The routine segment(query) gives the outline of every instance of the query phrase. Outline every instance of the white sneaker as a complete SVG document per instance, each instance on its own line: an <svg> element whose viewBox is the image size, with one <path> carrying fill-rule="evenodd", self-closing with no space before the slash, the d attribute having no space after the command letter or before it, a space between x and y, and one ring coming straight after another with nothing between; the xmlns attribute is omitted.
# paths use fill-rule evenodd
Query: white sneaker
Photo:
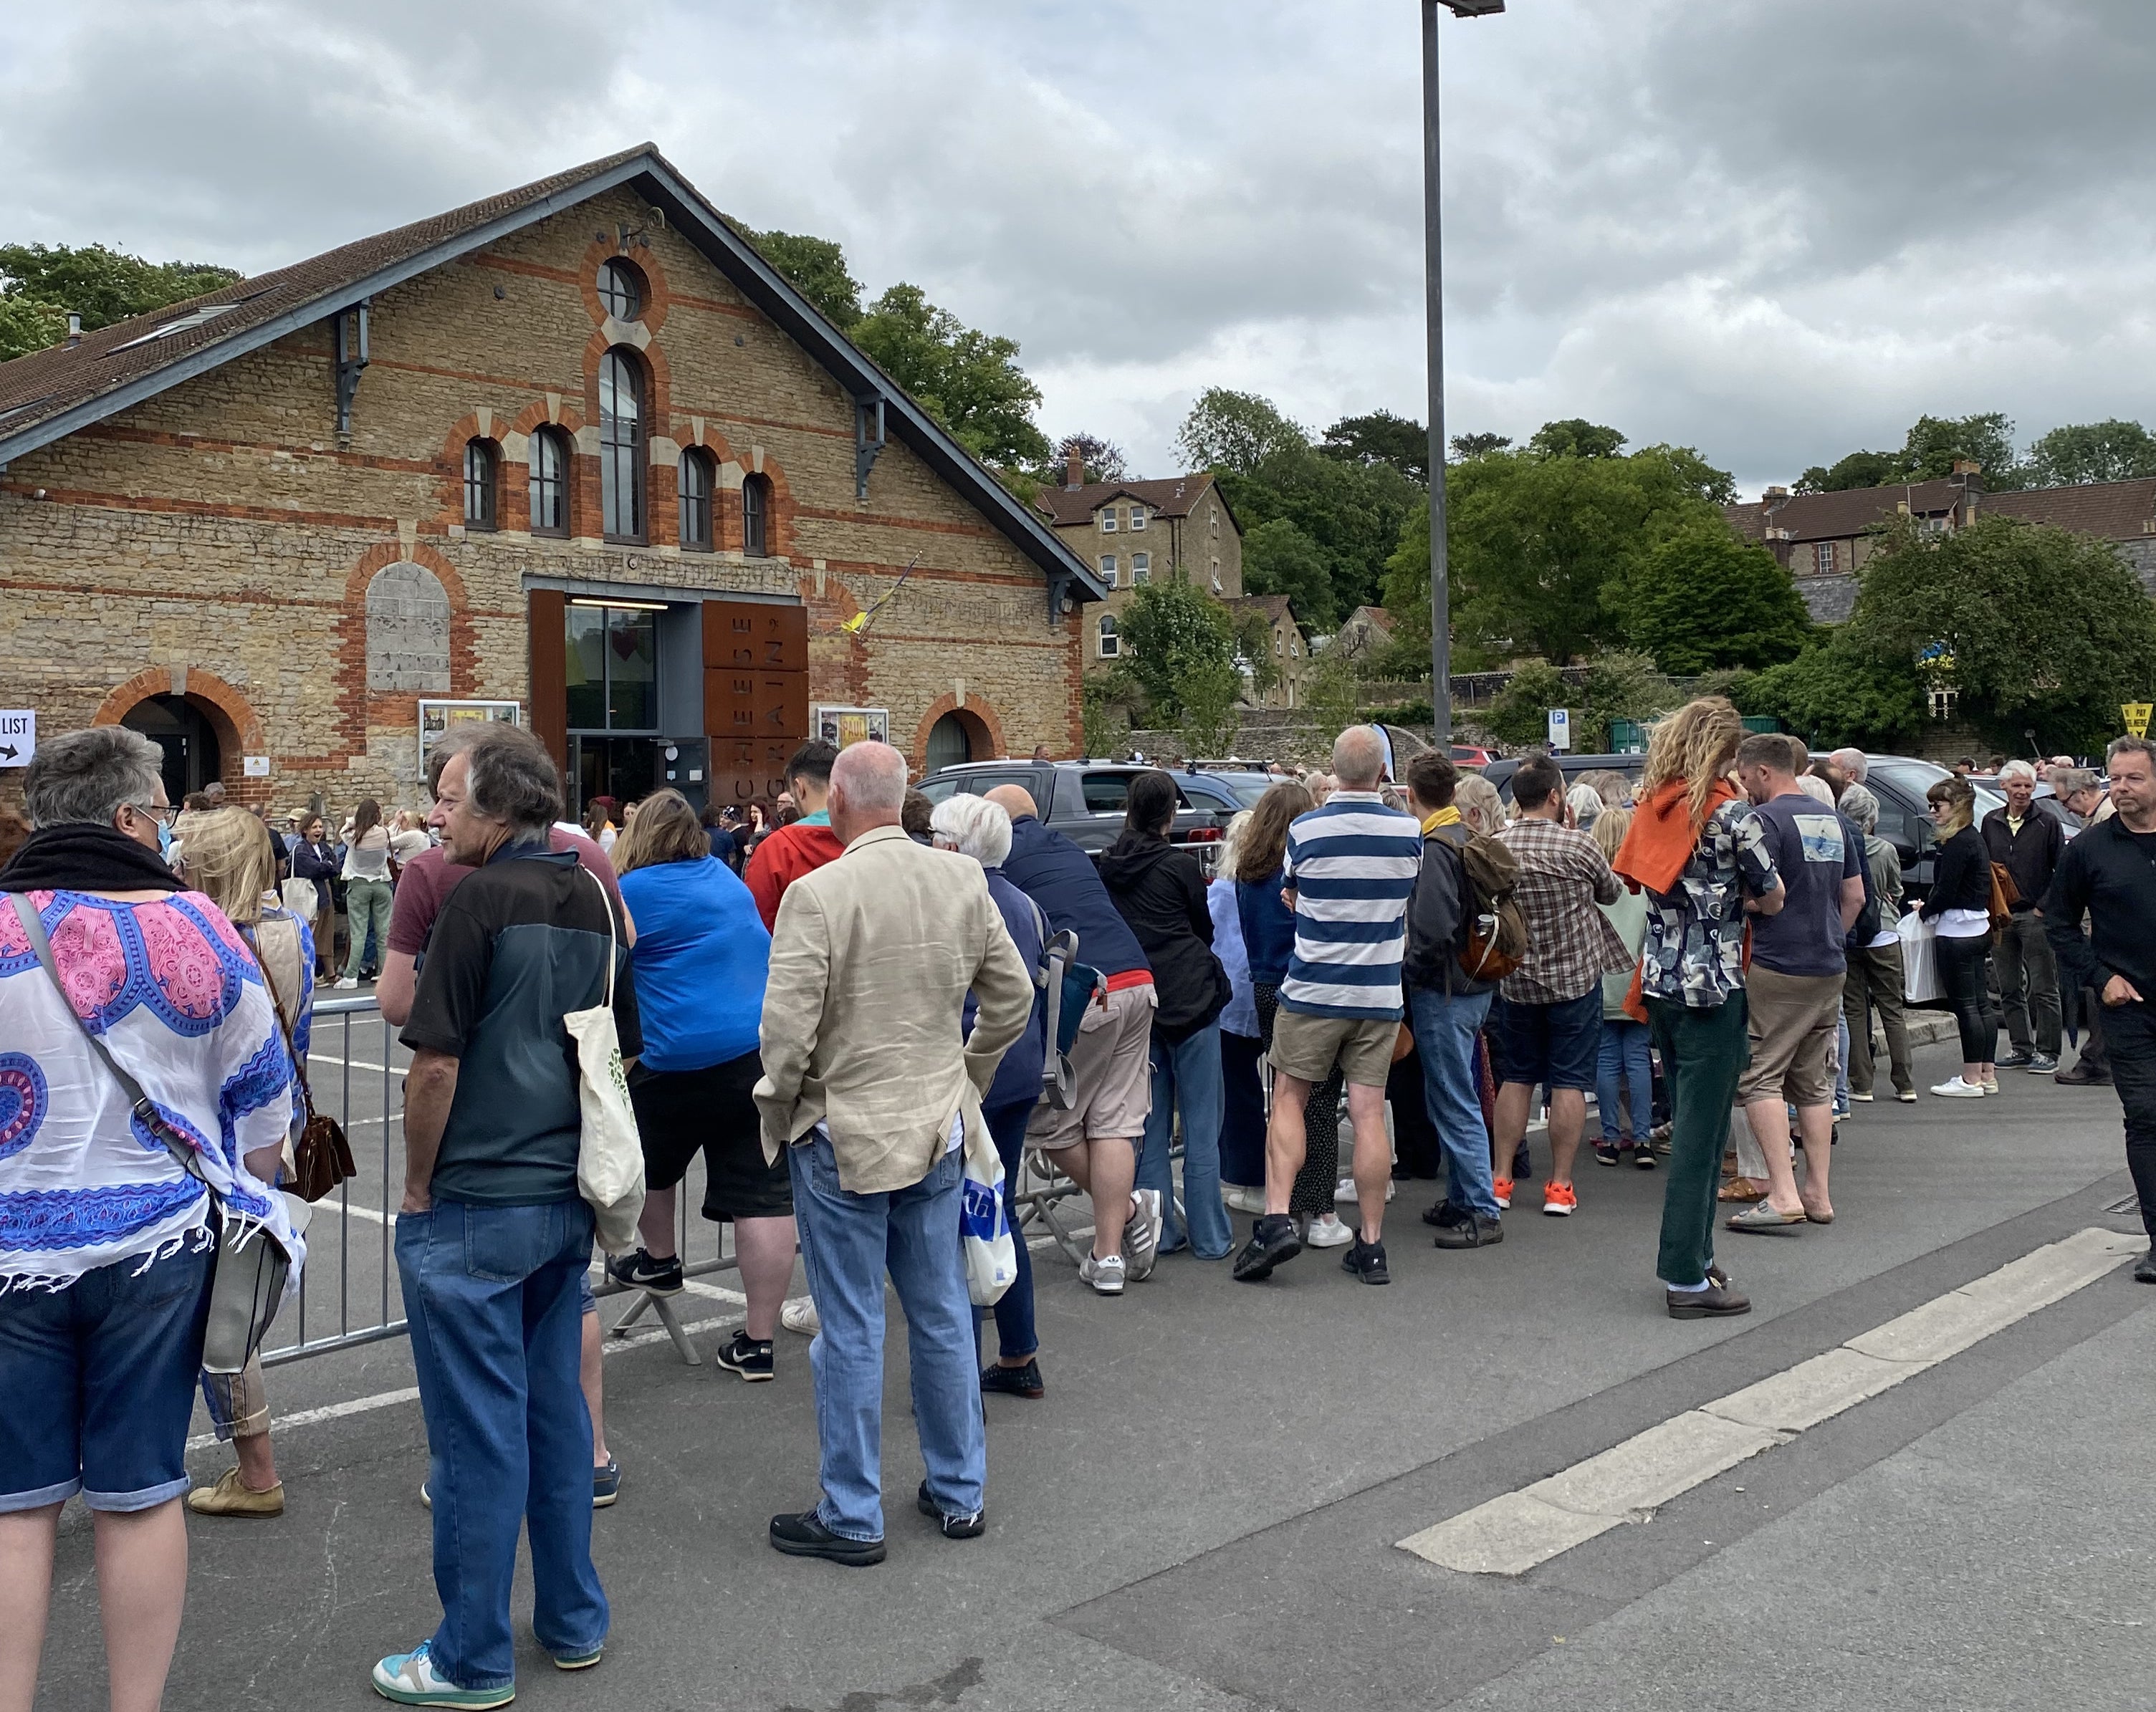
<svg viewBox="0 0 2156 1712"><path fill-rule="evenodd" d="M1251 1188L1240 1186L1223 1185L1223 1202L1229 1210L1258 1215L1265 1212L1265 1195L1262 1188Z"/></svg>
<svg viewBox="0 0 2156 1712"><path fill-rule="evenodd" d="M806 1296L787 1301L783 1305L780 1320L785 1329L803 1335L813 1336L821 1332L820 1319L813 1299Z"/></svg>
<svg viewBox="0 0 2156 1712"><path fill-rule="evenodd" d="M1091 1285L1096 1294L1105 1296L1121 1295L1125 1287L1127 1271L1124 1258L1118 1254L1099 1258L1090 1253L1080 1262L1079 1274L1081 1281Z"/></svg>
<svg viewBox="0 0 2156 1712"><path fill-rule="evenodd" d="M1352 1176L1339 1180L1333 1199L1336 1204L1358 1205L1359 1199L1358 1192ZM1397 1191L1397 1184L1388 1179L1385 1198L1389 1203L1394 1200Z"/></svg>
<svg viewBox="0 0 2156 1712"><path fill-rule="evenodd" d="M1931 1087L1930 1092L1936 1096L1960 1099L1982 1099L1986 1095L1983 1085L1967 1083L1958 1074L1945 1082Z"/></svg>
<svg viewBox="0 0 2156 1712"><path fill-rule="evenodd" d="M1330 1248L1347 1245L1354 1240L1354 1233L1337 1216L1328 1213L1312 1217L1303 1239L1306 1246L1319 1248Z"/></svg>
<svg viewBox="0 0 2156 1712"><path fill-rule="evenodd" d="M336 990L355 990L360 984L356 977L345 976L338 979L334 984Z"/></svg>
<svg viewBox="0 0 2156 1712"><path fill-rule="evenodd" d="M1124 1232L1122 1256L1116 1258L1118 1274L1116 1289L1120 1291L1124 1271L1133 1283L1147 1278L1156 1265L1162 1226L1161 1197L1156 1189L1133 1190L1132 1211Z"/></svg>

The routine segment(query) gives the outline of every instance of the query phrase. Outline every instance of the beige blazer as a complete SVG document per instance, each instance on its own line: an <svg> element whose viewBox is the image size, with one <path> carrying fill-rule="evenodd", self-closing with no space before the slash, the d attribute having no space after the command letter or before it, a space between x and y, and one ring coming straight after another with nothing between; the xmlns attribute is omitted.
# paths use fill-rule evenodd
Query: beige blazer
<svg viewBox="0 0 2156 1712"><path fill-rule="evenodd" d="M979 1105L1005 1049L1024 1031L1034 1001L1032 972L1010 939L977 861L916 844L895 825L861 833L837 859L791 883L776 917L761 1029L762 1077L755 1089L767 1161L824 1120L831 1135L841 1187L855 1194L889 1192L917 1184L940 1157L954 1116L963 1112L969 1146L987 1140ZM971 1037L962 1038L963 1005L970 989L980 1003Z"/></svg>

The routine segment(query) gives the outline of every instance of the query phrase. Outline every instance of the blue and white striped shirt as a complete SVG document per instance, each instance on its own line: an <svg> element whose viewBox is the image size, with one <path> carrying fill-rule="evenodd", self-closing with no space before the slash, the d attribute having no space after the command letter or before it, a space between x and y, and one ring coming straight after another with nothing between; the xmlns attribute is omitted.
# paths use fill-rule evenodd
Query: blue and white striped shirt
<svg viewBox="0 0 2156 1712"><path fill-rule="evenodd" d="M1401 966L1405 944L1404 915L1420 865L1423 838L1414 817L1385 806L1376 792L1337 791L1324 806L1295 819L1289 830L1282 882L1296 892L1294 956L1279 997L1283 1008L1306 1015L1397 1021L1402 1015Z"/></svg>

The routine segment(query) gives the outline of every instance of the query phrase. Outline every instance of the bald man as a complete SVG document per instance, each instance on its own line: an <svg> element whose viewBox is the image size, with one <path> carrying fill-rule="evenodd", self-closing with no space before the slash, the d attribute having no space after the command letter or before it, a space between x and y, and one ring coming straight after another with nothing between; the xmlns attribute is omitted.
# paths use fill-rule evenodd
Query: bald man
<svg viewBox="0 0 2156 1712"><path fill-rule="evenodd" d="M986 793L1012 817L1012 847L1002 870L1047 916L1052 931L1075 931L1081 960L1103 972L1108 990L1105 1006L1089 1008L1070 1052L1074 1097L1067 1111L1041 1105L1029 1127L1028 1139L1089 1193L1096 1215L1093 1247L1079 1267L1081 1279L1102 1296L1119 1295L1126 1283L1148 1277L1158 1258L1162 1211L1159 1191L1136 1187L1138 1150L1152 1099L1150 1052L1155 995L1152 971L1142 949L1110 898L1090 859L1070 840L1043 826L1030 794L1016 786L1003 786Z"/></svg>
<svg viewBox="0 0 2156 1712"><path fill-rule="evenodd" d="M1023 1032L1033 1012L1033 974L1011 940L978 861L912 842L900 821L906 782L903 758L886 744L863 741L839 754L830 772L829 826L844 848L838 859L793 879L778 908L761 1031L763 1075L756 1089L767 1159L788 1158L803 1264L823 1323L810 1352L819 1433L821 1501L808 1511L773 1517L769 1540L780 1552L862 1567L885 1558L880 1458L886 1271L907 1320L914 1413L927 1472L916 1502L947 1540L977 1538L984 1530L985 1443L971 1305L960 1238L963 1154L996 1158L980 1105L1004 1051ZM969 991L979 1006L969 1034L962 1020Z"/></svg>

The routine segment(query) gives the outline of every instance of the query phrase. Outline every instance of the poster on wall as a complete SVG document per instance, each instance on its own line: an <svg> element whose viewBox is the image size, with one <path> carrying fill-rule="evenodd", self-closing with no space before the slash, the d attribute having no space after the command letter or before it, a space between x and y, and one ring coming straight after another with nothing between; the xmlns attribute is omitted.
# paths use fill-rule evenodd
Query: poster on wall
<svg viewBox="0 0 2156 1712"><path fill-rule="evenodd" d="M889 712L887 709L819 705L812 709L812 728L817 736L842 750L854 743L865 740L889 743Z"/></svg>
<svg viewBox="0 0 2156 1712"><path fill-rule="evenodd" d="M512 701L423 700L418 700L418 756L421 776L424 777L429 756L434 744L457 722L467 720L486 720L512 725L521 725L521 703Z"/></svg>

